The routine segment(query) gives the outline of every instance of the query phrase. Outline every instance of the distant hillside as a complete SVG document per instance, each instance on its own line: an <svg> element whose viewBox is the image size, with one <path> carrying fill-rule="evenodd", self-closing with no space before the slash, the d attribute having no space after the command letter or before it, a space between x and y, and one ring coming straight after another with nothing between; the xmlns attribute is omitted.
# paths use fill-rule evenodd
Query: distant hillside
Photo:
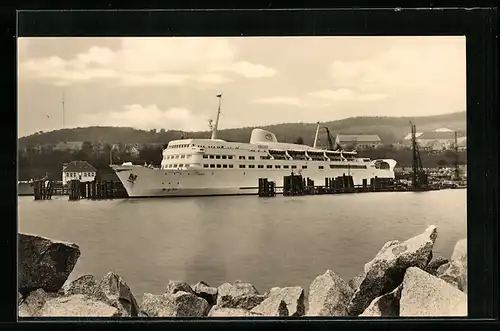
<svg viewBox="0 0 500 331"><path fill-rule="evenodd" d="M321 126L328 126L333 136L338 133L363 134L378 134L384 143L391 143L399 141L410 131L409 121L411 120L416 126L418 131L431 131L441 127L446 127L452 130L464 132L466 128L466 112L459 112L450 114L422 117L356 117L321 123ZM167 143L172 140L180 139L183 134L185 138L209 138L211 134L207 131L201 132L161 131L157 132L154 130L148 131L122 127L87 127L59 130L43 133L38 133L28 136L19 139L19 148L22 149L29 146L52 144L64 141L82 141L116 143ZM286 123L260 127L270 131L276 135L279 141L286 142L294 142L298 137L302 137L305 144L312 144L316 128L316 123ZM219 138L230 141L249 142L250 134L255 127L239 128L219 130ZM323 133L319 140L326 140Z"/></svg>

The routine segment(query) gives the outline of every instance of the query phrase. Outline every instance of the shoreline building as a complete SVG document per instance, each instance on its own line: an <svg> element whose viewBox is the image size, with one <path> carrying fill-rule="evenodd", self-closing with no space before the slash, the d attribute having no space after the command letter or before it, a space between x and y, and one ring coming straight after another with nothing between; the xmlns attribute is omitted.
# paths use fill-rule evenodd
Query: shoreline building
<svg viewBox="0 0 500 331"><path fill-rule="evenodd" d="M428 151L442 151L447 150L454 149L455 145L455 131L451 130L447 128L440 128L433 131L427 132L418 132L415 134L417 142L422 149ZM466 137L459 134L457 141L460 150L466 150ZM403 140L405 145L410 146L411 144L411 132L405 136Z"/></svg>
<svg viewBox="0 0 500 331"><path fill-rule="evenodd" d="M379 136L377 135L353 134L337 134L335 141L335 143L345 149L357 149L355 150L372 149L382 147L383 145Z"/></svg>
<svg viewBox="0 0 500 331"><path fill-rule="evenodd" d="M78 180L81 182L90 182L95 180L96 174L96 168L91 165L86 161L73 161L69 163L64 165L63 164L62 177L62 184L66 186L68 182L72 180Z"/></svg>

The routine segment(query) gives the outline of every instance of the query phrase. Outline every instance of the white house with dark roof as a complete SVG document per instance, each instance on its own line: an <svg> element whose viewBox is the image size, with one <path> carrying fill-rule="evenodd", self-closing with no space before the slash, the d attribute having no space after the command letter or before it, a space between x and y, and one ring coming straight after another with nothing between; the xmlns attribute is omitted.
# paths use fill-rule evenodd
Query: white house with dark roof
<svg viewBox="0 0 500 331"><path fill-rule="evenodd" d="M96 174L96 168L91 165L85 161L73 161L63 166L62 177L62 182L65 186L69 181L74 180L78 180L81 182L90 182L95 180Z"/></svg>
<svg viewBox="0 0 500 331"><path fill-rule="evenodd" d="M337 134L335 142L343 148L350 147L357 149L362 149L377 148L383 146L379 136L377 135L352 134L351 134Z"/></svg>

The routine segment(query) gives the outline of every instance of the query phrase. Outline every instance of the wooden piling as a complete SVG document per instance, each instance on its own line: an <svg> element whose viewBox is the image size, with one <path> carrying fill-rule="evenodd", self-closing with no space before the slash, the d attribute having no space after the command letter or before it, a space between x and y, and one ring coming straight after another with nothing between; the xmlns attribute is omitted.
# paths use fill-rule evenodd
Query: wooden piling
<svg viewBox="0 0 500 331"><path fill-rule="evenodd" d="M121 198L127 198L128 196L124 187L120 182L110 181L103 181L81 182L77 180L68 182L68 187L67 191L69 196L69 201L78 200L81 198L95 200ZM267 194L272 197L275 192L275 183L268 181Z"/></svg>
<svg viewBox="0 0 500 331"><path fill-rule="evenodd" d="M54 185L52 181L48 181L41 179L33 181L34 200L49 200L51 199L54 192Z"/></svg>
<svg viewBox="0 0 500 331"><path fill-rule="evenodd" d="M259 183L258 193L259 197L273 197L276 195L275 188L275 182L271 181L270 180L269 182L267 178L259 178L259 180L258 185Z"/></svg>

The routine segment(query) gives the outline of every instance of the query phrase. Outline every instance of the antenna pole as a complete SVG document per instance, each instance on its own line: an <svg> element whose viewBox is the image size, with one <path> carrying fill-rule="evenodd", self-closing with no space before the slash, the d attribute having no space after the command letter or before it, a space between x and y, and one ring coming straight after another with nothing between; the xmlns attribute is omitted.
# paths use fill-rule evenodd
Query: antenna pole
<svg viewBox="0 0 500 331"><path fill-rule="evenodd" d="M64 130L65 126L65 101L64 90L62 93L62 127Z"/></svg>

